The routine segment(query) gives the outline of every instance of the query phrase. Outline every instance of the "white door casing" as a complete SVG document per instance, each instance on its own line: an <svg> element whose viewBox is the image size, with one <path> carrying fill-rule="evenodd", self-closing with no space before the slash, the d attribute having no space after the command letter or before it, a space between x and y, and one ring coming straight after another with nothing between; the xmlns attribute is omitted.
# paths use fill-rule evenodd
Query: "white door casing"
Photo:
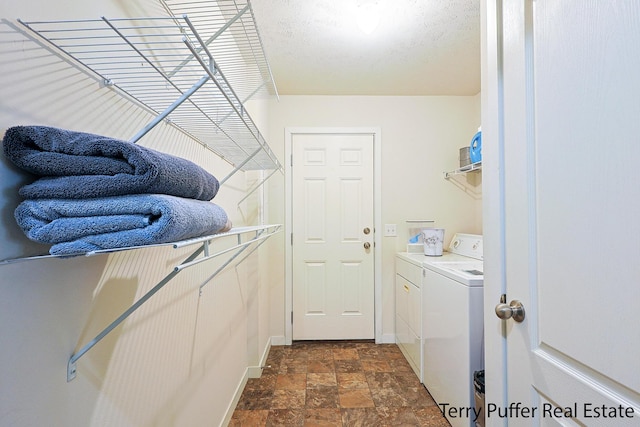
<svg viewBox="0 0 640 427"><path fill-rule="evenodd" d="M490 241L485 240L485 297L486 345L494 359L487 362L487 425L531 425L533 417L542 425L592 425L619 426L640 424L640 330L636 315L640 299L640 243L640 190L631 172L638 161L640 126L640 73L640 52L630 47L640 45L640 28L632 17L640 17L640 3L629 1L610 3L575 1L562 2L521 0L510 2L487 2L485 40L497 44L485 46L483 62L489 71L482 81L491 94L483 94L483 173L489 174L485 189L485 232L497 233ZM499 292L506 292L506 301L519 300L524 304L525 320L521 323L491 317ZM495 362L506 356L506 370L502 371Z"/></svg>
<svg viewBox="0 0 640 427"><path fill-rule="evenodd" d="M379 128L289 128L286 132L286 156L292 159L294 167L288 162L286 170L286 207L285 230L293 245L287 244L287 265L285 341L288 345L295 339L321 339L374 338L380 343L380 320L379 254L374 245L379 238L374 232L377 224L374 212L379 213L379 204L374 198L374 186L378 179L376 154L379 150ZM363 247L366 242L371 246L368 250ZM369 234L364 233L365 226L370 229ZM362 174L368 175L365 180L360 179ZM288 319L294 322L293 329Z"/></svg>

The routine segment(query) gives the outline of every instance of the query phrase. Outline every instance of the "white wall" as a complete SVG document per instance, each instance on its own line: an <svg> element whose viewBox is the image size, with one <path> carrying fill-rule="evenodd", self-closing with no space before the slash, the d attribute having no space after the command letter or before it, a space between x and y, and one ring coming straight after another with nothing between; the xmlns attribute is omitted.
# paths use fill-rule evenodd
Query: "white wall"
<svg viewBox="0 0 640 427"><path fill-rule="evenodd" d="M262 248L237 268L231 267L211 281L200 294L198 289L225 259L219 259L188 268L174 279L79 361L77 378L67 384L66 367L69 356L150 289L189 255L190 249L159 248L135 250L87 258L43 259L0 265L0 424L8 426L185 426L221 424L249 365L257 364L269 341L268 281ZM108 88L100 88L96 80L40 46L16 28L14 19L37 20L158 15L159 2L148 0L134 2L70 0L64 3L37 0L28 2L1 1L0 60L3 66L0 75L0 136L9 126L42 124L127 139L148 122L151 116ZM13 210L19 202L17 191L20 185L33 179L0 158L0 260L47 252L47 246L30 243L15 225ZM190 159L222 179L232 167L171 126L163 123L140 141L142 145ZM251 188L260 173L236 173L213 200L226 209L235 226L260 222L260 191L237 207L247 188ZM265 105L251 105L260 128L267 129ZM219 248L235 244L234 238L214 245Z"/></svg>
<svg viewBox="0 0 640 427"><path fill-rule="evenodd" d="M382 224L397 223L398 237L383 237L382 257L383 317L383 338L392 341L394 326L394 302L393 298L394 256L396 252L406 250L408 231L405 221L411 219L435 219L435 226L446 228L446 245L455 232L481 233L481 178L475 175L459 176L451 180L444 180L443 172L455 169L458 165L459 147L468 146L480 123L480 96L465 97L394 97L284 96L270 105L269 138L270 144L279 157L283 159L285 127L380 127L382 134L382 186L380 190L382 205ZM271 301L272 336L284 336L284 289L274 289ZM283 200L276 200L281 196L285 176L270 180L270 207L275 222L284 222ZM272 272L273 277L285 273L278 269ZM272 286L282 281L274 279Z"/></svg>

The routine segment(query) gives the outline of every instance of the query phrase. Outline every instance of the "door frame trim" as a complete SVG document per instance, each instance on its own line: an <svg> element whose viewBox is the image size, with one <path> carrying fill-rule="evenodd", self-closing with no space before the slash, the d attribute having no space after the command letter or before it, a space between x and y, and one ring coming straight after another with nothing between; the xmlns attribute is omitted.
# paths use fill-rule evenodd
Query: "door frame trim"
<svg viewBox="0 0 640 427"><path fill-rule="evenodd" d="M291 158L293 150L292 143L292 136L298 134L366 134L373 135L374 151L373 179L374 203L374 294L374 330L376 343L382 343L382 290L381 286L382 270L382 249L381 232L375 232L382 229L381 220L381 186L382 182L381 175L381 127L286 127L285 132L285 167L284 172L285 180L285 219L284 223L285 239L285 311L284 315L285 323L285 345L292 345L292 330L291 315L293 308L293 279L293 257L291 241L292 225L292 179Z"/></svg>
<svg viewBox="0 0 640 427"><path fill-rule="evenodd" d="M484 142L483 177L483 199L484 269L484 319L485 385L486 389L485 400L501 406L509 405L507 391L507 324L495 316L494 307L499 302L501 294L506 294L505 246L504 151L505 140L503 124L504 113L503 72L503 16L502 3L490 0L481 0L481 63L482 67L481 122ZM506 425L506 419L488 420L487 426Z"/></svg>

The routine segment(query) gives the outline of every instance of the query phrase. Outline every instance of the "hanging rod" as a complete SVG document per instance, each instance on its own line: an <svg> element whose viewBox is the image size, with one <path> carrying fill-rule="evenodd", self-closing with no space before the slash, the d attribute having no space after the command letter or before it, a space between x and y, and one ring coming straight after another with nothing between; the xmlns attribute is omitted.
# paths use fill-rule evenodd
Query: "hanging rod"
<svg viewBox="0 0 640 427"><path fill-rule="evenodd" d="M175 249L198 244L198 248L194 251L180 264L173 268L171 272L150 290L84 346L70 356L67 366L67 382L73 380L77 374L77 361L100 341L118 326L179 273L189 267L211 259L239 248L242 251L255 242L259 242L258 246L262 244L267 238L281 231L282 224L271 225L242 227L233 229L229 232L176 242L171 244ZM230 248L224 249L212 254L210 248L210 241L235 235L238 239L238 244ZM240 235L254 233L254 237L242 242ZM238 253L224 263L224 268L239 255ZM96 251L91 254L101 253L105 251ZM219 268L214 275L220 272L223 268ZM212 275L205 283L212 280ZM203 258L197 258L203 253ZM245 256L240 262L247 258Z"/></svg>

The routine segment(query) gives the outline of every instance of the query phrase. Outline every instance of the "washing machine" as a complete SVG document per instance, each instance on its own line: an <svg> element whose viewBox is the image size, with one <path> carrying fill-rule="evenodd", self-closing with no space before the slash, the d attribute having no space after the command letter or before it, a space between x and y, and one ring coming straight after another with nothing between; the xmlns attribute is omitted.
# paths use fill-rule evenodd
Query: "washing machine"
<svg viewBox="0 0 640 427"><path fill-rule="evenodd" d="M450 424L455 427L462 426L475 426L473 408L475 408L473 383L473 372L483 369L483 251L481 235L457 233L452 239L448 249L439 257L425 257L423 261L422 293L423 333L423 364L422 368L424 385L446 415ZM447 408L456 408L455 414L450 414ZM464 408L470 408L469 412L465 413ZM463 408L462 413L458 412L458 408Z"/></svg>

